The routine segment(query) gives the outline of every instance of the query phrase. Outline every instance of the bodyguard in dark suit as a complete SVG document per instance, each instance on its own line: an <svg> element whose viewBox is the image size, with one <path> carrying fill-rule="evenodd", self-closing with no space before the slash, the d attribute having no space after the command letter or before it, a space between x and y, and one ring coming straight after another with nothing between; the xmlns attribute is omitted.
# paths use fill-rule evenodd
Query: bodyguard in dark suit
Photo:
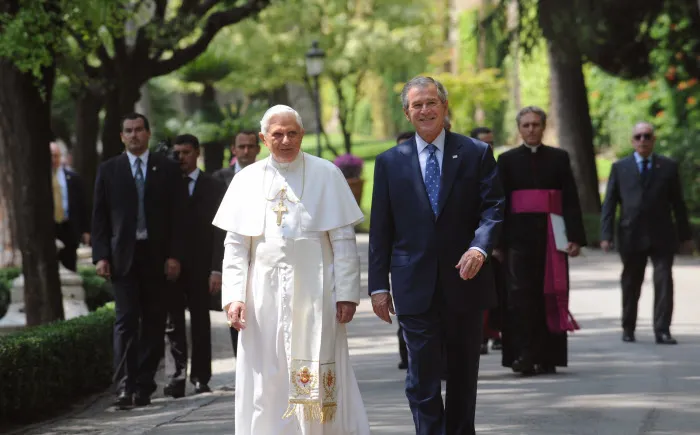
<svg viewBox="0 0 700 435"><path fill-rule="evenodd" d="M185 248L180 277L175 285L174 295L168 299L168 319L166 327L167 350L166 357L174 368L173 372L169 373L170 381L164 393L175 398L184 396L188 354L185 315L185 307L189 309L190 315L192 348L190 374L190 381L195 387L195 394L211 391L208 386L211 376L211 354L210 294L220 293L221 287L221 270L223 258L225 232L211 225L225 192L225 185L197 168L200 146L198 139L192 135L186 134L174 138L174 151L180 162L180 168L187 184L189 196L184 214L186 229L181 235L184 239Z"/></svg>
<svg viewBox="0 0 700 435"><path fill-rule="evenodd" d="M375 315L391 324L390 313L396 313L408 348L409 364L406 382L406 393L413 416L417 435L449 434L454 435L473 434L483 310L494 305L496 297L490 263L486 260L493 247L501 226L504 200L492 151L486 143L444 130L444 121L448 108L447 94L442 84L428 77L417 77L407 83L402 91L403 112L416 129L416 136L378 156L376 160L369 247L369 290ZM441 393L442 360L440 349L445 343L448 375L446 402L444 408ZM387 291L391 272L391 294Z"/></svg>
<svg viewBox="0 0 700 435"><path fill-rule="evenodd" d="M617 247L623 263L623 270L621 278L623 310L622 314L623 342L634 342L637 316L637 308L648 258L652 260L654 288L654 330L657 344L678 344L670 332L673 308L673 290L672 267L675 254L679 247L679 241L692 244L686 206L683 198L677 163L666 157L653 153L655 138L653 126L647 123L638 123L633 130L632 141L635 151L633 155L622 159L613 164L602 209L601 220L601 248L608 252L615 238L614 223L618 203L621 207L617 232Z"/></svg>
<svg viewBox="0 0 700 435"><path fill-rule="evenodd" d="M180 262L183 257L183 209L187 194L178 164L159 154L148 153L150 130L147 118L139 114L129 114L122 121L121 138L126 147L126 152L101 164L96 177L93 216L93 259L99 275L112 279L116 306L116 318L114 329L115 379L117 383L117 407L147 406L156 387L154 377L164 350L163 332L166 314L167 291L166 280L175 281L180 273Z"/></svg>
<svg viewBox="0 0 700 435"><path fill-rule="evenodd" d="M63 166L61 149L57 143L51 142L50 147L52 162L52 183L54 199L54 211L56 226L56 238L62 242L64 246L58 253L59 260L68 270L77 271L77 249L81 240L86 244L89 244L89 220L86 206L85 187L82 178L76 173Z"/></svg>

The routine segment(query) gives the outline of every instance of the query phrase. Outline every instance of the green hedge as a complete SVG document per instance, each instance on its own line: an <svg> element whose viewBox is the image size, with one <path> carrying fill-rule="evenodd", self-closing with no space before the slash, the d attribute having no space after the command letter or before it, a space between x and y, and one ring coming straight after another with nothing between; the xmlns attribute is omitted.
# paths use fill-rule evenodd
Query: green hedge
<svg viewBox="0 0 700 435"><path fill-rule="evenodd" d="M112 373L112 333L115 316L113 305L109 304L93 313L66 321L57 322L32 328L0 338L0 420L19 422L31 421L66 407L79 397L103 390L110 385Z"/></svg>

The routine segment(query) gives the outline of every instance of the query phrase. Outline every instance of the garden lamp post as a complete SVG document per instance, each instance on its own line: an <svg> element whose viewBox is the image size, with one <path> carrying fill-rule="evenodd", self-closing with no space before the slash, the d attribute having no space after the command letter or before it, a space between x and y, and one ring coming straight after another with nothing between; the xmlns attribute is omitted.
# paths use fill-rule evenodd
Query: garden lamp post
<svg viewBox="0 0 700 435"><path fill-rule="evenodd" d="M307 76L314 78L314 93L313 97L314 101L316 120L317 146L317 156L321 156L321 142L320 138L321 128L320 98L319 81L319 76L323 71L325 54L323 50L318 47L318 41L313 41L310 49L306 54L306 64Z"/></svg>

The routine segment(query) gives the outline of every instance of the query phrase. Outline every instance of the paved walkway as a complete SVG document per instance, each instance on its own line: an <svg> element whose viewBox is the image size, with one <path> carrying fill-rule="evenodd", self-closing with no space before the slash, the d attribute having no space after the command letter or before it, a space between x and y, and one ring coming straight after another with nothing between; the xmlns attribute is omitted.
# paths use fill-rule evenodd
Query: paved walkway
<svg viewBox="0 0 700 435"><path fill-rule="evenodd" d="M651 328L652 294L650 269L644 286L636 344L623 344L620 339L619 315L621 302L618 281L621 266L616 255L587 250L585 257L572 260L572 308L583 329L570 338L570 367L555 375L521 379L500 366L500 353L492 353L482 358L477 421L479 434L516 435L683 435L700 434L700 262L699 258L679 258L675 268L676 306L672 331L681 345L665 347L654 345ZM110 408L111 393L91 398L63 417L16 432L31 434L233 434L233 401L234 363L223 314L212 313L214 333L214 393L175 400L162 398L162 387L150 407L128 411L115 411ZM415 433L403 390L404 374L396 369L397 349L396 327L382 324L372 313L369 301L364 299L349 330L351 355L372 426L372 433L379 435L403 435ZM366 254L367 236L359 235L361 251Z"/></svg>

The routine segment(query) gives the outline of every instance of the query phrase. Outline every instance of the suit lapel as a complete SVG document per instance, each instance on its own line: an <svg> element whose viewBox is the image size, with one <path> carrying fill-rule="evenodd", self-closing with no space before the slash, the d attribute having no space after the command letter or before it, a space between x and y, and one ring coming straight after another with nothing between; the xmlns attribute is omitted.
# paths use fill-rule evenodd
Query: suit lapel
<svg viewBox="0 0 700 435"><path fill-rule="evenodd" d="M157 172L159 168L155 158L153 158L153 154L149 153L148 161L146 163L146 175L144 191L144 197L148 197L153 187L156 182L154 179L158 176Z"/></svg>
<svg viewBox="0 0 700 435"><path fill-rule="evenodd" d="M128 156L125 152L119 157L118 166L118 171L120 172L120 176L125 180L128 180L124 184L128 194L137 197L136 185L135 182L134 177Z"/></svg>
<svg viewBox="0 0 700 435"><path fill-rule="evenodd" d="M460 147L452 137L451 133L446 131L445 144L443 155L443 159L440 190L438 201L438 216L440 215L445 205L458 171L462 159L462 155L459 151Z"/></svg>
<svg viewBox="0 0 700 435"><path fill-rule="evenodd" d="M399 150L407 161L406 163L409 168L409 172L412 188L421 207L424 211L433 215L423 178L418 157L417 146L414 136L410 141L399 147Z"/></svg>

